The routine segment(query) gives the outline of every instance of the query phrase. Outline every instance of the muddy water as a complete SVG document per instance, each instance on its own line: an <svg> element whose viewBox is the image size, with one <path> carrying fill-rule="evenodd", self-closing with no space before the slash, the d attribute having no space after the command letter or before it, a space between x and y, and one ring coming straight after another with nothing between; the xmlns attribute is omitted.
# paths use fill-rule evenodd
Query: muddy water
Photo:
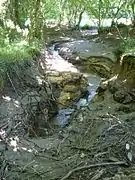
<svg viewBox="0 0 135 180"><path fill-rule="evenodd" d="M53 123L56 125L63 127L69 124L69 121L70 117L74 111L83 107L88 106L91 101L96 94L96 91L99 86L101 78L98 75L90 73L86 73L82 72L81 68L76 66L74 66L70 63L69 63L61 57L59 56L58 52L54 50L55 48L55 46L54 45L49 48L48 56L49 58L51 54L51 59L52 57L54 63L50 64L50 69L52 69L54 71L67 71L71 70L73 72L79 72L84 75L87 79L88 81L88 85L87 89L88 93L87 93L86 97L80 98L74 105L73 103L73 107L69 108L67 108L59 109L58 112L57 116L53 119ZM48 64L53 61L48 60ZM65 69L63 68L66 67Z"/></svg>

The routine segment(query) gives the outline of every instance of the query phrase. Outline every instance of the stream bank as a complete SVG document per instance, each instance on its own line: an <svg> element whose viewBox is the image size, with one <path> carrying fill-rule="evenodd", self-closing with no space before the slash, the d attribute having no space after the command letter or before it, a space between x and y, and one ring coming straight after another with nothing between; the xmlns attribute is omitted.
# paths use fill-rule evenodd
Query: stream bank
<svg viewBox="0 0 135 180"><path fill-rule="evenodd" d="M88 99L88 95L81 97L83 99L81 108L80 105L76 108L74 113L70 117L70 122L67 126L61 127L52 126L48 117L48 110L54 111L49 114L58 115L58 104L55 98L50 95L55 94L56 86L51 86L50 81L47 81L42 64L45 57L43 53L38 62L41 63L40 71L34 77L30 78L28 82L32 82L32 79L36 80L33 84L29 83L26 83L23 90L26 92L26 86L30 95L24 95L24 104L26 103L25 109L30 110L28 114L26 111L26 116L22 113L18 113L19 109L23 109L16 103L20 102L13 92L13 87L9 90L9 89L1 96L3 100L2 104L4 109L7 109L9 114L5 118L6 121L1 122L3 124L1 131L1 138L3 138L1 142L1 160L0 158L1 167L7 167L0 170L1 176L10 180L16 179L21 180L35 179L60 180L68 180L72 179L79 180L87 179L98 180L98 179L105 180L131 180L135 178L134 154L135 150L134 133L134 129L135 105L133 100L126 104L116 101L111 90L112 85L111 81L106 78L102 81L103 85L99 85L100 79L97 75L84 73L80 78L89 78L89 87L85 86L86 90L90 90L94 94L97 88L97 94L94 98L91 103L86 105L83 101ZM27 130L23 132L24 127L27 127L26 118L29 113L33 118L29 118L34 122L33 120L39 120L34 124L37 129L37 123L42 123L35 136L31 138L26 134ZM130 80L135 78L130 76L125 73L124 74L123 78L119 78L123 81L128 76ZM67 71L71 69L75 70L75 67L71 66L65 62ZM132 65L128 67L123 64L124 69L126 73ZM5 136L3 131L9 129L10 134ZM15 123L10 126L3 123L10 121ZM34 73L30 73L31 75L35 74L35 68L37 64L31 67ZM79 70L75 72L78 78L80 74ZM37 94L38 90L40 93L40 99ZM52 58L53 63L58 62ZM3 114L2 121L5 114L1 108ZM67 80L73 80L72 76ZM28 68L24 73L29 72ZM20 115L16 117L16 112ZM40 128L45 125L46 128ZM37 133L42 131L41 135ZM54 67L60 67L60 63L59 65ZM42 114L39 110L43 110ZM30 106L32 101L33 106ZM62 62L62 68L64 67ZM12 84L16 85L15 82Z"/></svg>

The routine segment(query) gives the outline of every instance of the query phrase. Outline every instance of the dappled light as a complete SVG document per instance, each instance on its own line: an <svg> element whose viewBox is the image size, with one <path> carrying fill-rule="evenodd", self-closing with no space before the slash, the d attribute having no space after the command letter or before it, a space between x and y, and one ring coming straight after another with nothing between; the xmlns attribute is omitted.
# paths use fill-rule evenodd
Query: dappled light
<svg viewBox="0 0 135 180"><path fill-rule="evenodd" d="M48 68L49 71L65 72L78 72L77 68L70 63L65 60L59 56L58 52L56 51L52 51L52 53L46 52L46 64ZM68 47L67 49L63 49L63 51L68 52Z"/></svg>
<svg viewBox="0 0 135 180"><path fill-rule="evenodd" d="M102 0L92 1L84 0L80 1L76 0L33 0L29 1L13 0L1 0L0 3L0 180L71 180L131 180L135 179L135 71L135 5L134 0L119 1L117 0Z"/></svg>

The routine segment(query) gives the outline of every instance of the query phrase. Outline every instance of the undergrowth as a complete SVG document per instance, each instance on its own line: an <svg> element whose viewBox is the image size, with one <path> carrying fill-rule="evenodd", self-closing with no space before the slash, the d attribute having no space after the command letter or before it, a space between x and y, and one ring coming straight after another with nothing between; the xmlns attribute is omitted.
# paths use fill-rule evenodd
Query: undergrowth
<svg viewBox="0 0 135 180"><path fill-rule="evenodd" d="M135 38L127 37L126 39L122 40L121 44L120 45L120 50L124 53L129 53L127 52L135 53Z"/></svg>
<svg viewBox="0 0 135 180"><path fill-rule="evenodd" d="M7 73L12 71L12 69L15 69L16 65L22 67L29 63L27 62L31 62L32 59L40 54L40 47L39 43L34 42L30 44L25 40L24 40L15 32L14 37L13 35L12 40L10 36L9 37L9 32L1 28L0 29L0 34L1 32L0 41L0 78L0 83L1 85L2 81Z"/></svg>

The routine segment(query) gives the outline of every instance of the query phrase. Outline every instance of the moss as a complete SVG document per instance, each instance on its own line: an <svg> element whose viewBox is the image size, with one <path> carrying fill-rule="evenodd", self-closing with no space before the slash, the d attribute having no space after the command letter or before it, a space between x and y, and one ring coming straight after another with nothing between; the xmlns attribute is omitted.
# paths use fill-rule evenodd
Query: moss
<svg viewBox="0 0 135 180"><path fill-rule="evenodd" d="M67 92L64 92L62 91L59 98L59 103L64 105L68 102L67 101L71 100L71 93Z"/></svg>
<svg viewBox="0 0 135 180"><path fill-rule="evenodd" d="M74 92L79 91L80 87L79 87L75 85L71 84L72 85L65 85L63 91L68 92Z"/></svg>
<svg viewBox="0 0 135 180"><path fill-rule="evenodd" d="M62 85L63 80L64 80L62 76L55 76L55 73L54 76L48 76L48 78L51 82L52 83L56 83L58 85Z"/></svg>
<svg viewBox="0 0 135 180"><path fill-rule="evenodd" d="M111 72L111 70L113 66L113 64L111 60L105 57L92 57L88 58L85 62L84 60L83 66L84 64L84 68L86 71L91 70L89 71L95 72L102 76L103 77L109 77L109 76Z"/></svg>
<svg viewBox="0 0 135 180"><path fill-rule="evenodd" d="M81 92L79 91L75 92L77 93L66 92L62 91L61 93L58 102L59 100L59 107L64 106L62 105L66 106L70 105L70 103L76 100L78 99L76 98L79 98L81 94Z"/></svg>

